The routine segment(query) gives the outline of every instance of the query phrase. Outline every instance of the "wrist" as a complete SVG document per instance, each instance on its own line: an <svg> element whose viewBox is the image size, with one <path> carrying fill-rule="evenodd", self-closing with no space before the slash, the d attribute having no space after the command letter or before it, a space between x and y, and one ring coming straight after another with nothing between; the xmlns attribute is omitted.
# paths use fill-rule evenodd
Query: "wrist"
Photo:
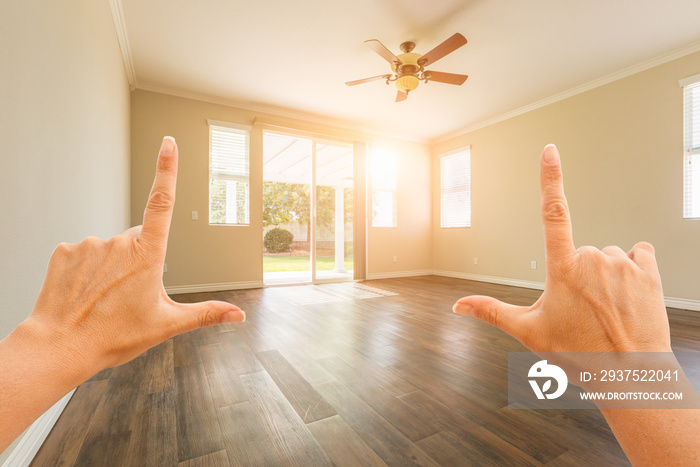
<svg viewBox="0 0 700 467"><path fill-rule="evenodd" d="M22 358L24 368L28 367L35 371L49 375L50 379L64 389L66 393L91 377L91 373L86 371L87 365L75 350L79 343L70 341L70 337L62 335L42 322L30 316L16 327L6 339L9 346L13 348Z"/></svg>

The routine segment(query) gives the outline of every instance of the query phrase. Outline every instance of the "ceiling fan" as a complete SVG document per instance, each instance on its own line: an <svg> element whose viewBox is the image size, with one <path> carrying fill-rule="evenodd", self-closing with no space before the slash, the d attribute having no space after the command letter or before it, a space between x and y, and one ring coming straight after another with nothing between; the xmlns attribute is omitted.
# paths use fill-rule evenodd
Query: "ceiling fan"
<svg viewBox="0 0 700 467"><path fill-rule="evenodd" d="M352 86L376 80L386 80L387 85L394 81L398 91L395 102L403 101L408 97L408 93L415 90L421 81L432 81L456 85L462 85L469 76L465 75L425 70L424 68L456 50L467 43L466 39L461 33L456 33L426 54L422 55L412 52L415 46L415 42L404 42L399 46L403 54L396 56L378 40L374 39L365 41L370 48L390 63L393 73L380 75L368 78L346 82L347 86Z"/></svg>

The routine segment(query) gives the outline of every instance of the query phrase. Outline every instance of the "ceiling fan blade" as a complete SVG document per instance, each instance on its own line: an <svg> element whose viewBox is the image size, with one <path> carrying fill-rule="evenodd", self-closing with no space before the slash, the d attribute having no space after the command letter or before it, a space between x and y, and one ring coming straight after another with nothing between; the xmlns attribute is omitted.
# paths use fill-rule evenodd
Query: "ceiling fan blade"
<svg viewBox="0 0 700 467"><path fill-rule="evenodd" d="M455 34L418 59L418 63L424 66L427 66L433 63L459 48L467 43L466 37L459 33L455 33Z"/></svg>
<svg viewBox="0 0 700 467"><path fill-rule="evenodd" d="M363 42L370 48L390 63L402 64L401 60L387 48L379 41L374 39Z"/></svg>
<svg viewBox="0 0 700 467"><path fill-rule="evenodd" d="M395 102L400 102L406 100L408 96L408 92L400 91L398 91L397 94Z"/></svg>
<svg viewBox="0 0 700 467"><path fill-rule="evenodd" d="M384 75L380 75L363 79L348 82L344 83L349 86L352 86L364 83L381 79L387 79L391 77L390 73Z"/></svg>
<svg viewBox="0 0 700 467"><path fill-rule="evenodd" d="M433 71L428 71L429 75L428 80L443 83L457 85L461 85L468 79L468 75L457 74L441 72Z"/></svg>

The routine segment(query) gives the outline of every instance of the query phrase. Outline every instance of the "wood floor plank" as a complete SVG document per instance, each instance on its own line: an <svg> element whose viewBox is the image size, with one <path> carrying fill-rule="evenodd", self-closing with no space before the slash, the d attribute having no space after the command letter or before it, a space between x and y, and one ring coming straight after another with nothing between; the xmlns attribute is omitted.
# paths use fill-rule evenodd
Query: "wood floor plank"
<svg viewBox="0 0 700 467"><path fill-rule="evenodd" d="M190 365L201 363L201 360L198 352L196 340L194 335L194 331L178 335L173 338L174 364L175 367Z"/></svg>
<svg viewBox="0 0 700 467"><path fill-rule="evenodd" d="M103 380L107 380L111 377L112 368L108 368L101 371L88 380L87 382L90 382Z"/></svg>
<svg viewBox="0 0 700 467"><path fill-rule="evenodd" d="M102 432L91 441L89 449L81 449L76 461L73 465L77 467L105 466L106 467L123 465L128 453L131 432L128 431L124 432L112 433Z"/></svg>
<svg viewBox="0 0 700 467"><path fill-rule="evenodd" d="M340 359L336 357L319 360L322 365L341 382L373 409L412 441L417 441L437 433L441 430L429 420L421 419L411 406L405 403L381 387L380 381L369 378L358 379L354 376L354 372L349 372L346 364Z"/></svg>
<svg viewBox="0 0 700 467"><path fill-rule="evenodd" d="M177 402L176 407L178 460L183 461L209 454L224 449L220 428L217 419L214 405L208 385L205 371L202 364L175 367L175 374L177 389Z"/></svg>
<svg viewBox="0 0 700 467"><path fill-rule="evenodd" d="M260 371L264 369L252 351L243 340L239 338L235 332L218 333L218 338L231 364L239 376Z"/></svg>
<svg viewBox="0 0 700 467"><path fill-rule="evenodd" d="M200 356L202 360L214 404L217 408L235 404L247 400L248 396L240 377L232 365L221 344L218 342L214 344L199 347Z"/></svg>
<svg viewBox="0 0 700 467"><path fill-rule="evenodd" d="M104 391L103 395L93 416L76 460L76 465L96 465L90 463L102 456L108 455L110 459L124 459L127 454L130 442L131 431L134 425L139 423L141 419L139 411L143 408L142 388L146 386L144 382L145 378L146 359L143 355L131 361L113 369ZM112 457L117 455L121 457Z"/></svg>
<svg viewBox="0 0 700 467"><path fill-rule="evenodd" d="M632 466L627 459L620 460L611 458L601 459L601 452L591 449L577 450L569 450L546 464L547 467L578 467L584 465L593 465L603 467L619 467Z"/></svg>
<svg viewBox="0 0 700 467"><path fill-rule="evenodd" d="M339 383L330 383L318 387L319 391L331 404L342 418L381 459L389 465L417 465L434 466L438 465L423 451L345 386Z"/></svg>
<svg viewBox="0 0 700 467"><path fill-rule="evenodd" d="M147 397L148 411L145 415L148 421L145 437L147 445L145 460L145 466L160 466L175 465L178 459L177 446L177 430L176 407L177 397L175 391L151 393Z"/></svg>
<svg viewBox="0 0 700 467"><path fill-rule="evenodd" d="M271 350L275 350L277 346L274 342L274 340L265 336L251 323L245 322L235 328L238 335L254 353L262 352Z"/></svg>
<svg viewBox="0 0 700 467"><path fill-rule="evenodd" d="M178 463L178 467L227 467L231 465L228 458L226 450L222 450L193 459Z"/></svg>
<svg viewBox="0 0 700 467"><path fill-rule="evenodd" d="M511 410L506 408L499 411L503 414L500 418L519 426L528 424L538 431L543 432L537 427L544 427L555 426L559 435L559 442L571 451L585 454L592 451L597 453L596 458L603 463L623 466L628 465L628 461L623 451L617 444L615 439L602 414L597 410L545 411ZM586 426L587 430L581 430L580 426Z"/></svg>
<svg viewBox="0 0 700 467"><path fill-rule="evenodd" d="M492 410L485 409L480 402L458 392L454 387L439 379L423 368L408 365L392 366L392 371L415 383L422 391L416 394L424 393L430 396L425 402L433 405L433 401L438 401L449 408L448 411L467 419L487 429L540 462L546 462L565 452L566 448L557 435L557 430L553 427L541 424L537 426L542 432L542 439L536 443L532 443L531 434L534 428L518 421L514 422L506 418L508 413L500 414Z"/></svg>
<svg viewBox="0 0 700 467"><path fill-rule="evenodd" d="M526 429L522 434L523 438L529 440L530 446L525 442L521 443L518 447L502 437L500 433L491 431L480 424L461 415L450 408L448 399L443 403L430 396L422 391L417 391L400 397L402 401L411 406L421 420L431 421L446 431L452 433L461 440L476 454L482 453L483 457L496 460L502 463L517 465L538 465L542 462L537 458L543 458L548 461L562 454L566 449L559 444L547 439L534 443L532 437L532 431Z"/></svg>
<svg viewBox="0 0 700 467"><path fill-rule="evenodd" d="M337 413L322 397L277 350L273 350L256 354L263 366L305 424L333 416Z"/></svg>
<svg viewBox="0 0 700 467"><path fill-rule="evenodd" d="M264 466L279 465L281 460L272 447L272 441L267 433L257 412L249 400L235 405L219 408L217 414L228 456L231 465L244 467L249 466Z"/></svg>
<svg viewBox="0 0 700 467"><path fill-rule="evenodd" d="M61 415L52 429L50 434L32 461L31 466L53 465L57 466L72 466L76 459L95 411L101 399L107 384L107 379L88 382L77 388L71 400L81 407L81 411L64 411Z"/></svg>
<svg viewBox="0 0 700 467"><path fill-rule="evenodd" d="M311 423L307 425L316 439L335 464L339 467L345 466L349 467L360 466L373 466L378 467L387 465L357 434L339 415L327 418Z"/></svg>
<svg viewBox="0 0 700 467"><path fill-rule="evenodd" d="M148 350L145 355L146 359L146 366L145 371L148 376L145 380L144 391L149 394L166 391L173 391L175 387L174 378L174 362L173 339L169 339L159 345Z"/></svg>
<svg viewBox="0 0 700 467"><path fill-rule="evenodd" d="M192 334L195 344L198 347L215 344L219 342L218 338L217 326L208 326L192 331Z"/></svg>
<svg viewBox="0 0 700 467"><path fill-rule="evenodd" d="M416 443L441 465L467 465L490 466L499 467L504 465L515 466L540 466L544 465L532 459L517 458L499 455L499 452L489 451L482 449L474 449L474 444L471 439L457 436L447 431L442 431L432 436L419 441Z"/></svg>
<svg viewBox="0 0 700 467"><path fill-rule="evenodd" d="M315 359L303 352L303 349L296 347L284 346L277 349L284 358L292 364L297 371L313 386L336 381L336 379L321 366Z"/></svg>
<svg viewBox="0 0 700 467"><path fill-rule="evenodd" d="M332 367L332 373L336 378L340 378L344 381L360 381L371 380L376 382L393 395L397 396L415 391L417 387L404 378L394 372L378 366L364 356L347 348L338 352L338 355L317 360L327 371Z"/></svg>
<svg viewBox="0 0 700 467"><path fill-rule="evenodd" d="M261 419L267 433L272 441L272 445L284 464L309 466L314 465L330 465L331 461L271 378L265 371L243 375L242 378L248 390L251 402Z"/></svg>

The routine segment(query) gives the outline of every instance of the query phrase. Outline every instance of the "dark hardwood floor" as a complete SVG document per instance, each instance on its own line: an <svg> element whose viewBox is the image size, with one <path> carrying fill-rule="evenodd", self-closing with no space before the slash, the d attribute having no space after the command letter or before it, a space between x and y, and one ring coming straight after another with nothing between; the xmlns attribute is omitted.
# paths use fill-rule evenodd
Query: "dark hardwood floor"
<svg viewBox="0 0 700 467"><path fill-rule="evenodd" d="M532 304L540 291L433 276L362 282L181 295L173 298L184 303L215 298L235 303L247 312L247 323L220 325L177 336L124 365L104 371L79 387L31 465L36 466L90 466L365 465L598 465L629 465L627 460L598 410L517 410L507 408L507 352L525 350L515 339L479 321L450 313L454 300L469 294L487 294L515 304ZM674 348L700 350L700 313L669 309Z"/></svg>

